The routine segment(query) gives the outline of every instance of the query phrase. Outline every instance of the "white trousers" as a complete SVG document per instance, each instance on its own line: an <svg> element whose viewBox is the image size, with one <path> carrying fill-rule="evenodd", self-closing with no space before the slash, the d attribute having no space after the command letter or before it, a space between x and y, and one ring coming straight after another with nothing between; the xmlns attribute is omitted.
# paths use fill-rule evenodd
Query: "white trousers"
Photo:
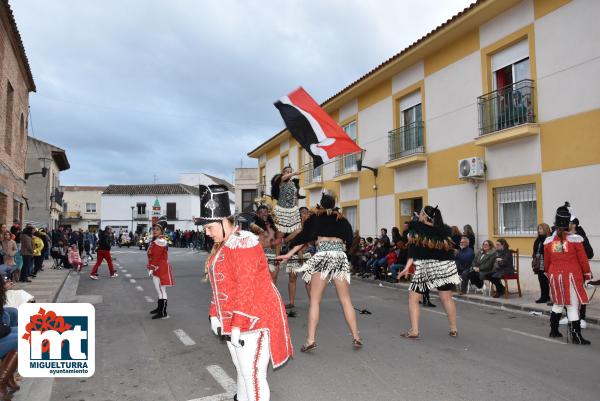
<svg viewBox="0 0 600 401"><path fill-rule="evenodd" d="M571 304L563 306L564 305L552 305L552 312L562 314L564 308L566 307L567 313L567 317L569 321L575 321L579 320L579 307L580 305L578 296L576 292L572 283L568 286L570 287L570 298Z"/></svg>
<svg viewBox="0 0 600 401"><path fill-rule="evenodd" d="M244 341L244 346L236 348L229 341L227 344L234 364L237 371L237 399L240 401L270 401L270 391L267 379L267 370L270 359L270 346L269 333L265 331L251 333L242 333L239 338Z"/></svg>
<svg viewBox="0 0 600 401"><path fill-rule="evenodd" d="M165 299L166 301L167 297L166 286L160 284L160 278L156 277L157 276L152 275L152 279L156 290L157 291L158 299Z"/></svg>

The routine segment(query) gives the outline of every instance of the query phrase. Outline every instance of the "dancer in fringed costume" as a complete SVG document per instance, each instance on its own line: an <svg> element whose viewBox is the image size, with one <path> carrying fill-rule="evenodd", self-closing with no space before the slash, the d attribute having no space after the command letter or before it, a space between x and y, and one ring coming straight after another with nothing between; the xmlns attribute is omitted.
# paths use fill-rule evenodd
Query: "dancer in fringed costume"
<svg viewBox="0 0 600 401"><path fill-rule="evenodd" d="M402 277L409 274L414 263L414 272L409 290L409 312L411 327L402 337L414 339L419 338L419 322L420 312L419 303L423 294L432 289L436 288L448 318L449 324L449 335L455 338L458 334L456 320L456 309L451 290L461 282L454 259L454 250L450 227L444 224L441 212L437 207L426 206L420 213L418 221L409 223L408 244L408 260L405 268L398 276Z"/></svg>
<svg viewBox="0 0 600 401"><path fill-rule="evenodd" d="M299 229L301 221L298 206L299 192L299 180L293 177L299 175L299 172L294 172L290 166L286 166L281 173L274 176L271 181L271 194L273 199L278 200L274 210L275 222L277 229L285 235L293 232Z"/></svg>
<svg viewBox="0 0 600 401"><path fill-rule="evenodd" d="M204 225L206 234L214 239L215 244L207 261L209 279L212 287L213 297L210 307L209 316L212 331L216 334L228 337L227 345L237 372L237 393L233 400L246 401L267 401L271 398L267 378L267 370L270 360L274 369L282 366L293 354L288 323L282 299L270 276L265 256L256 235L236 227L230 211L228 189L221 185L212 185L208 187L201 186L201 212L200 223Z"/></svg>
<svg viewBox="0 0 600 401"><path fill-rule="evenodd" d="M325 288L332 279L336 287L338 297L344 312L344 316L353 338L353 346L358 348L362 347L363 343L358 330L355 311L351 301L350 292L350 266L345 251L346 247L351 244L353 237L352 227L335 206L335 200L331 196L323 194L319 206L312 210L312 214L305 222L300 233L293 238L289 244L292 248L287 254L279 256L278 259L284 261L289 259L309 242L316 241L317 252L296 271L302 273L304 281L311 283L310 294L310 303L308 321L308 334L301 351L306 352L317 348L316 333L320 315L320 304Z"/></svg>

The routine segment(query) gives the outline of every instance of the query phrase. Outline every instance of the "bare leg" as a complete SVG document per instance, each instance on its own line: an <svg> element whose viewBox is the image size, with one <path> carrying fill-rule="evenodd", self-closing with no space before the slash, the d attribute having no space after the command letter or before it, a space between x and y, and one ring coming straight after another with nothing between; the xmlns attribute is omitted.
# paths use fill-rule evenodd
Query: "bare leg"
<svg viewBox="0 0 600 401"><path fill-rule="evenodd" d="M408 301L409 307L409 314L411 327L408 333L418 335L419 333L419 329L420 309L419 302L422 298L422 294L420 294L414 291L409 291L409 297Z"/></svg>
<svg viewBox="0 0 600 401"><path fill-rule="evenodd" d="M293 306L295 301L295 297L297 281L297 275L293 271L289 273L288 289L289 295L289 304Z"/></svg>
<svg viewBox="0 0 600 401"><path fill-rule="evenodd" d="M456 331L457 329L456 312L456 308L455 303L452 297L452 291L439 291L438 294L441 301L446 312L449 324L450 331Z"/></svg>
<svg viewBox="0 0 600 401"><path fill-rule="evenodd" d="M309 302L310 301L311 295L311 283L306 283L305 281L305 287L307 294Z"/></svg>
<svg viewBox="0 0 600 401"><path fill-rule="evenodd" d="M354 339L360 339L360 335L358 330L357 323L356 314L351 300L350 291L350 286L348 282L342 279L334 279L334 283L337 291L338 298L343 309L345 319L348 326Z"/></svg>
<svg viewBox="0 0 600 401"><path fill-rule="evenodd" d="M276 285L277 283L277 279L280 268L279 265L275 267L274 271L271 271L271 276L274 284Z"/></svg>
<svg viewBox="0 0 600 401"><path fill-rule="evenodd" d="M306 344L312 344L316 338L316 332L320 316L320 303L325 289L327 285L327 281L320 278L320 273L313 273L311 281L311 290L310 303L308 317L308 331L306 340Z"/></svg>

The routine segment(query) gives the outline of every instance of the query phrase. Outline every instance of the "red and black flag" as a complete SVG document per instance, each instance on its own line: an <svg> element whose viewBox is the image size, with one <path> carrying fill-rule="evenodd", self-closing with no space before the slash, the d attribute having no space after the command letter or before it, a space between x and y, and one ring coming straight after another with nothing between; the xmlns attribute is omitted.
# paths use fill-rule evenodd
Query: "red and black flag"
<svg viewBox="0 0 600 401"><path fill-rule="evenodd" d="M274 104L279 111L287 128L291 134L312 157L314 168L338 156L358 152L362 150L344 131L313 99L304 89L300 87Z"/></svg>

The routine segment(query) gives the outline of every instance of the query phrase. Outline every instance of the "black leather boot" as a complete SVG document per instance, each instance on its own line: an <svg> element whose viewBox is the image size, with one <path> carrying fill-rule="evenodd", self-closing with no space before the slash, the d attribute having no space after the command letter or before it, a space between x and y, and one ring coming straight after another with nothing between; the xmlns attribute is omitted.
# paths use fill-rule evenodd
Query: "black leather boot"
<svg viewBox="0 0 600 401"><path fill-rule="evenodd" d="M580 345L589 345L592 343L589 341L584 339L581 334L581 329L580 320L576 320L578 321L574 321L570 322L571 339L573 344Z"/></svg>
<svg viewBox="0 0 600 401"><path fill-rule="evenodd" d="M562 314L551 312L550 318L550 322L551 330L549 336L550 337L563 337L561 333L558 331L560 318L561 318Z"/></svg>
<svg viewBox="0 0 600 401"><path fill-rule="evenodd" d="M160 305L160 310L151 318L154 319L164 319L169 317L167 313L167 300L165 299L161 299L160 301L159 299Z"/></svg>
<svg viewBox="0 0 600 401"><path fill-rule="evenodd" d="M157 303L157 307L148 313L153 314L154 314L158 313L161 308L160 305L160 300L161 302L160 298Z"/></svg>

